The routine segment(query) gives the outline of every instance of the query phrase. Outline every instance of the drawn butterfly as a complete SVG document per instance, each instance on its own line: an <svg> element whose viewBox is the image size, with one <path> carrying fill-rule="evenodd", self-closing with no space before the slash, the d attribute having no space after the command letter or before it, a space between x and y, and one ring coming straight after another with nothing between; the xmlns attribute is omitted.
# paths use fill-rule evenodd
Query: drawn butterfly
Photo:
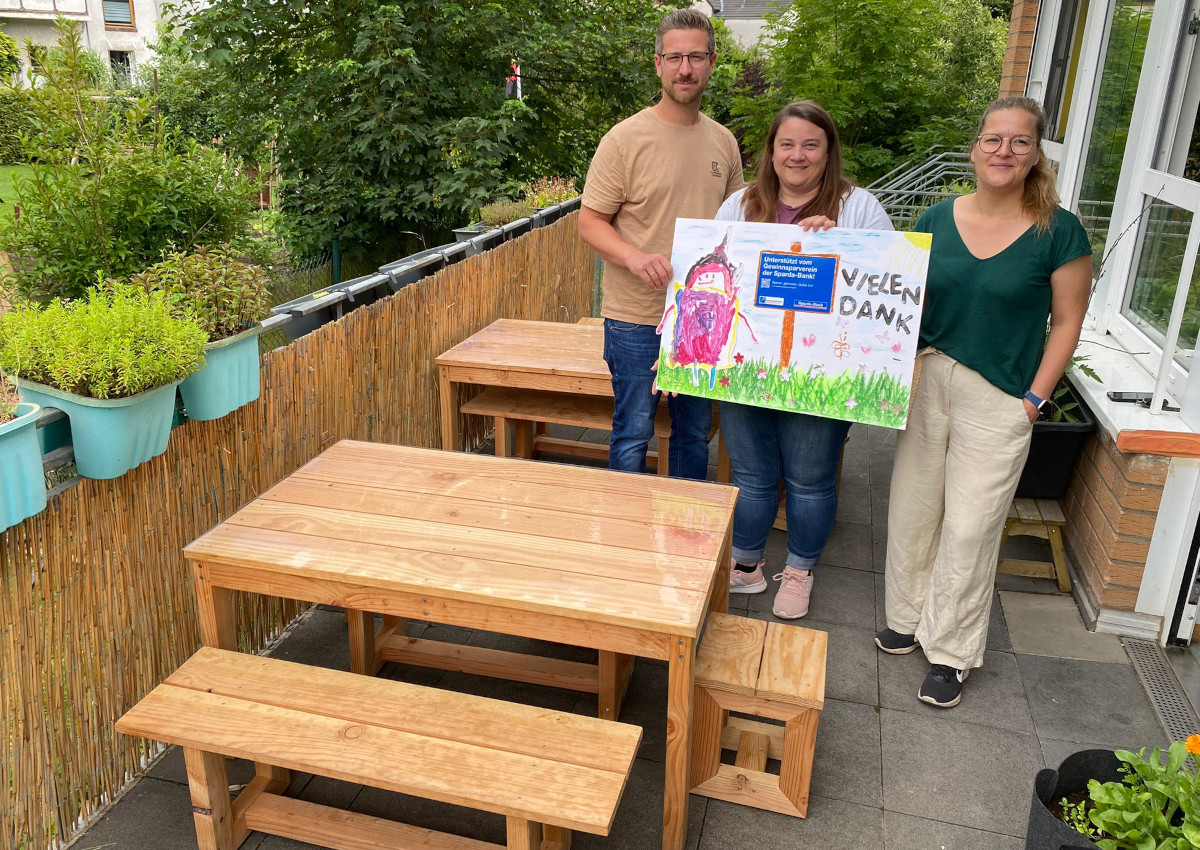
<svg viewBox="0 0 1200 850"><path fill-rule="evenodd" d="M884 330L876 334L877 339L881 342L887 342L890 338L890 334L888 330L884 329Z"/></svg>
<svg viewBox="0 0 1200 850"><path fill-rule="evenodd" d="M870 354L872 349L870 345L860 345L860 350L865 354Z"/></svg>

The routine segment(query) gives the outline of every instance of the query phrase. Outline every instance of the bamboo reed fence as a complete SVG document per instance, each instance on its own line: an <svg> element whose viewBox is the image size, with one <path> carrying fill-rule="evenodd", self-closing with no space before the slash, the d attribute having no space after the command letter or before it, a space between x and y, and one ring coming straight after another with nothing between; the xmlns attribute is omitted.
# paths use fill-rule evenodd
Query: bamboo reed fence
<svg viewBox="0 0 1200 850"><path fill-rule="evenodd" d="M499 317L571 321L591 313L594 253L577 239L575 214L442 271L379 302L360 309L263 358L261 399L218 421L186 423L173 432L167 453L112 481L87 480L53 498L47 510L0 535L0 849L47 850L71 842L155 756L113 730L114 721L200 645L189 572L180 552L183 546L339 439L348 438L421 446L439 445L439 416L435 356ZM240 641L246 650L261 649L307 606L299 602L240 595ZM464 439L474 445L484 440L484 421L463 422Z"/></svg>

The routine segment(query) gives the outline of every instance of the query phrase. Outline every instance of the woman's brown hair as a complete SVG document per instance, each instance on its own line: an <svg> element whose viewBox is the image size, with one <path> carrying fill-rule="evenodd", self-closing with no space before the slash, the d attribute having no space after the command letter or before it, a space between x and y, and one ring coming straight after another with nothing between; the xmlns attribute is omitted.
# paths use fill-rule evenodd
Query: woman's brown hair
<svg viewBox="0 0 1200 850"><path fill-rule="evenodd" d="M1024 210L1034 221L1037 232L1041 234L1047 232L1060 202L1056 189L1056 178L1041 149L1047 122L1043 109L1037 101L1026 97L1007 97L996 99L988 106L980 120L975 140L972 145L978 144L978 138L982 133L988 116L997 111L1017 109L1027 112L1034 118L1036 143L1039 159L1026 176L1023 197Z"/></svg>
<svg viewBox="0 0 1200 850"><path fill-rule="evenodd" d="M842 202L855 185L844 175L841 147L836 128L828 112L813 100L800 100L783 107L772 122L758 160L755 179L747 189L741 201L746 221L775 222L779 198L779 180L773 165L773 148L780 126L790 118L798 118L814 124L825 133L827 145L827 162L818 194L804 207L804 217L822 215L836 221L840 215Z"/></svg>

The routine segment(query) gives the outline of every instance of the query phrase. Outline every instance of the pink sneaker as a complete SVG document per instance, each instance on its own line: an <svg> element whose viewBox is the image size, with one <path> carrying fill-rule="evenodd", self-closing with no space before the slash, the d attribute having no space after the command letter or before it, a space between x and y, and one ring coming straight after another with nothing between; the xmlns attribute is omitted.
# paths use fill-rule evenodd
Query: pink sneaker
<svg viewBox="0 0 1200 850"><path fill-rule="evenodd" d="M813 582L812 572L786 567L774 580L782 582L774 600L773 612L776 617L783 619L793 619L802 618L808 613Z"/></svg>
<svg viewBox="0 0 1200 850"><path fill-rule="evenodd" d="M737 570L731 563L729 586L729 593L754 594L763 592L766 588L767 584L762 571L765 561L759 561L752 572L745 572Z"/></svg>

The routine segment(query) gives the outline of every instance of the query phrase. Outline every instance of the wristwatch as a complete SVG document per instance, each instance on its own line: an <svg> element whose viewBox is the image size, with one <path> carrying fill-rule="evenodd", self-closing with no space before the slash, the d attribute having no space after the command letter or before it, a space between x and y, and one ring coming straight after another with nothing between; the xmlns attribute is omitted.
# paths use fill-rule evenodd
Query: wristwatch
<svg viewBox="0 0 1200 850"><path fill-rule="evenodd" d="M1041 411L1048 401L1038 396L1031 390L1025 392L1023 398L1033 404L1038 411Z"/></svg>

